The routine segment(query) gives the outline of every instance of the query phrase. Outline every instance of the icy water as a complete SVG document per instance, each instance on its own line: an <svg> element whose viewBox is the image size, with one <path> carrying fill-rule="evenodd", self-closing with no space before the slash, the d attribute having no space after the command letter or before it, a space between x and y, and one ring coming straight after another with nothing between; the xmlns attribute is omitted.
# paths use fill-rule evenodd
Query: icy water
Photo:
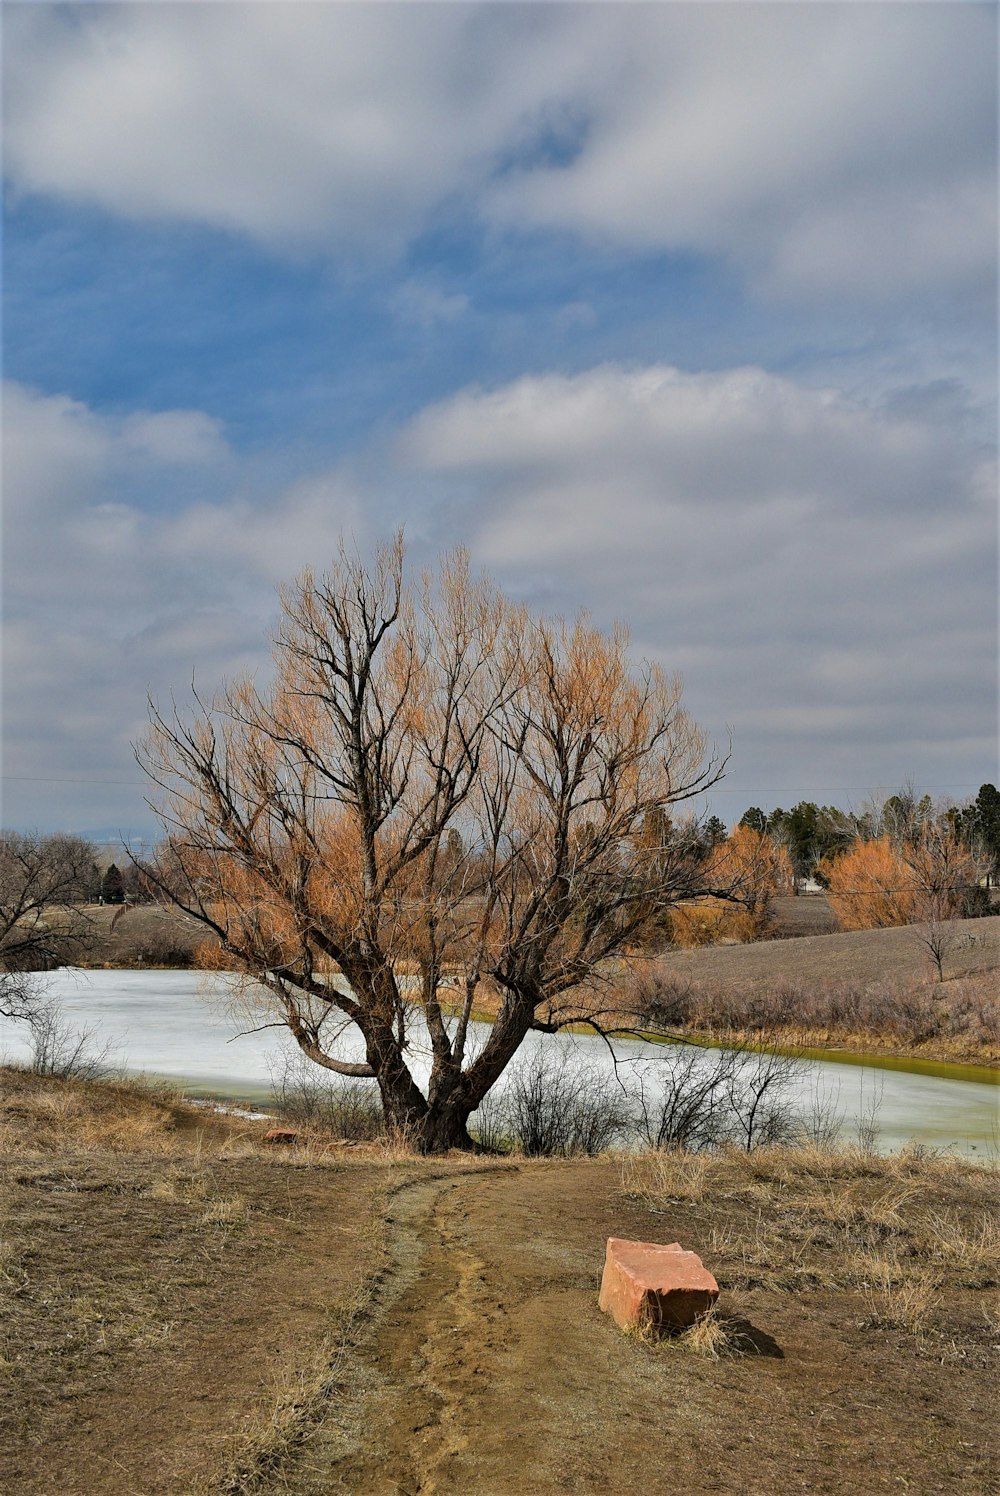
<svg viewBox="0 0 1000 1496"><path fill-rule="evenodd" d="M283 1025L246 1033L247 1026L274 1023L264 1009L252 1018L233 1012L231 980L222 974L159 970L125 971L83 971L64 969L48 976L49 991L59 999L68 1028L91 1031L91 1047L105 1049L108 1066L171 1080L193 1096L212 1096L260 1102L270 1098L273 1071L296 1049ZM802 1062L789 1093L797 1110L809 1113L818 1101L843 1116L842 1134L850 1139L875 1108L882 1149L896 1149L910 1140L982 1156L1000 1151L1000 1087L985 1077L973 1079L872 1066L852 1056L850 1062L811 1059ZM528 1062L536 1055L561 1050L571 1065L612 1067L606 1044L595 1036L529 1036L523 1052ZM615 1040L619 1080L632 1092L642 1071L648 1091L655 1092L664 1046L632 1040ZM19 1027L0 1018L0 1057L26 1059L29 1050ZM417 1042L410 1063L419 1084L427 1080L428 1058ZM359 1043L344 1042L343 1058L364 1058ZM483 1042L487 1029L476 1024L472 1043Z"/></svg>

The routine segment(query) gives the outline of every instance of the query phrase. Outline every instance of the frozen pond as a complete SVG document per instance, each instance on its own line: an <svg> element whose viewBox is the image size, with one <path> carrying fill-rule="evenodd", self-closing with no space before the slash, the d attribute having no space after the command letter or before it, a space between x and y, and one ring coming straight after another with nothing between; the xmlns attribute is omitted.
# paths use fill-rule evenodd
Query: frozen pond
<svg viewBox="0 0 1000 1496"><path fill-rule="evenodd" d="M45 979L71 1027L93 1029L92 1046L107 1049L108 1065L173 1080L193 1095L214 1095L260 1102L270 1097L272 1071L283 1055L296 1053L294 1044L282 1025L247 1034L248 1018L232 1012L230 979L221 974L184 971L86 971L63 969ZM912 1139L934 1147L948 1147L983 1155L1000 1148L1000 1088L988 1082L949 1078L851 1063L804 1060L793 1083L795 1106L808 1112L818 1098L844 1116L844 1133L850 1137L875 1103L882 1148L893 1149ZM524 1047L525 1058L563 1048L570 1062L612 1067L606 1044L595 1036L547 1036L532 1034ZM655 1088L664 1046L629 1040L615 1040L621 1082L632 1091L638 1070L645 1071L647 1087ZM0 1056L16 1060L27 1059L29 1050L20 1027L0 1018ZM417 1044L410 1064L420 1084L426 1077L429 1063ZM341 1052L345 1058L364 1058L359 1043L347 1043ZM274 1022L263 1010L252 1022ZM474 1024L477 1039L481 1042L486 1030Z"/></svg>

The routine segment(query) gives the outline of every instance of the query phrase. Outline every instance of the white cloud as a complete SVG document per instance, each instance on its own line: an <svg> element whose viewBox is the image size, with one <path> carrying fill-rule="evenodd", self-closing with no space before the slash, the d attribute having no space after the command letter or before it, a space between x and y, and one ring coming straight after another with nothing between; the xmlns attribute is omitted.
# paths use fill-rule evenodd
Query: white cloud
<svg viewBox="0 0 1000 1496"><path fill-rule="evenodd" d="M99 416L66 396L47 396L9 381L4 387L4 712L5 774L30 776L17 780L23 822L54 823L55 805L79 792L45 783L30 787L33 776L129 780L135 787L84 790L89 808L84 825L104 824L126 807L129 820L141 819L141 779L131 759L130 743L143 730L147 689L161 698L185 689L193 670L210 686L245 668L266 666L265 628L276 610L274 588L310 563L322 565L334 552L341 530L360 527L353 491L339 477L299 482L255 503L241 496L238 465L226 448L216 423L199 411L142 412L123 419ZM178 499L173 482L178 462L186 464L193 487Z"/></svg>
<svg viewBox="0 0 1000 1496"><path fill-rule="evenodd" d="M219 461L227 456L227 448L220 423L203 412L194 410L175 410L166 412L138 412L124 419L119 433L127 449L137 457L165 464L192 465L199 466Z"/></svg>
<svg viewBox="0 0 1000 1496"><path fill-rule="evenodd" d="M43 399L14 382L5 382L2 391L4 505L7 516L30 505L37 512L60 500L68 484L75 482L85 494L108 463L111 444L107 427L82 404L62 395Z"/></svg>
<svg viewBox="0 0 1000 1496"><path fill-rule="evenodd" d="M465 294L448 294L433 285L411 280L400 285L391 298L392 308L402 320L413 323L424 329L429 329L440 323L455 322L470 310L471 302Z"/></svg>
<svg viewBox="0 0 1000 1496"><path fill-rule="evenodd" d="M510 220L577 230L598 239L653 250L663 247L718 251L779 292L888 291L992 276L996 255L995 108L995 17L969 6L653 6L631 14L631 25L591 75L590 124L579 150L568 162L530 163L510 176L491 200L492 212Z"/></svg>
<svg viewBox="0 0 1000 1496"><path fill-rule="evenodd" d="M467 390L422 412L399 438L399 461L438 482L449 497L439 516L440 531L469 535L474 554L550 608L571 613L585 600L605 622L618 615L631 622L638 648L686 672L700 713L717 726L733 723L739 756L766 756L787 776L802 775L803 737L813 760L826 757L829 784L898 777L947 758L956 735L981 744L995 728L996 471L991 458L932 401L918 414L867 406L751 368L692 375L669 367L625 368L609 365L579 375L523 378L493 391ZM844 779L847 754L866 763Z"/></svg>
<svg viewBox="0 0 1000 1496"><path fill-rule="evenodd" d="M92 203L131 217L181 219L245 233L273 247L315 246L334 252L392 253L458 200L506 228L547 227L635 251L670 249L722 254L771 291L806 296L825 291L882 295L934 286L991 285L996 259L996 15L990 6L942 5L773 5L646 6L334 5L12 7L6 18L8 68L6 154L14 187Z"/></svg>
<svg viewBox="0 0 1000 1496"><path fill-rule="evenodd" d="M876 407L751 368L694 374L663 366L607 365L576 375L526 377L494 390L466 390L423 411L399 433L391 458L359 457L355 478L344 467L286 483L269 496L252 498L251 475L194 412L147 412L156 432L188 431L206 461L188 469L181 499L174 486L178 441L138 443L130 421L99 417L78 403L9 385L5 401L5 773L132 780L134 790L40 786L19 798L21 823L144 824L128 743L143 729L145 690L184 697L193 668L206 689L243 668L266 669L265 627L275 610L273 587L308 563L322 568L344 531L362 546L391 527L390 510L405 514L415 563L462 541L516 595L553 613L588 606L602 624L620 616L631 624L636 649L686 673L689 706L720 738L731 724L736 747L732 784L835 786L986 778L995 722L996 477L955 392L905 390Z"/></svg>

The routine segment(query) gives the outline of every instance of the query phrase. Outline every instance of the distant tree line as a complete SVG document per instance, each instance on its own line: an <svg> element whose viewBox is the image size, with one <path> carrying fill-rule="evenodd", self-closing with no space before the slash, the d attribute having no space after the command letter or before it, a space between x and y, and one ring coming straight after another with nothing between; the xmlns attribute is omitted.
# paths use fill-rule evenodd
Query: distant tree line
<svg viewBox="0 0 1000 1496"><path fill-rule="evenodd" d="M802 801L787 811L780 807L768 813L755 806L746 810L738 825L766 837L787 853L797 889L810 878L827 890L831 905L845 929L868 928L991 913L991 891L1000 877L1000 790L987 782L968 805L934 804L928 795L918 796L909 786L881 801L872 800L858 812Z"/></svg>
<svg viewBox="0 0 1000 1496"><path fill-rule="evenodd" d="M751 805L730 832L719 817L671 819L661 807L650 808L634 836L650 856L701 864L699 897L672 903L648 936L684 946L759 939L769 932L775 896L799 891L808 879L823 887L843 929L869 928L992 913L992 891L1000 882L1000 789L986 782L969 803L941 805L907 787L881 801L871 800L857 812L807 801L768 812ZM98 849L86 839L67 834L42 835L6 830L0 834L0 1009L15 1009L21 990L20 974L47 970L80 957L93 932L86 905L161 902L183 873L168 838L154 853L155 875L131 856L104 866ZM476 848L451 827L441 849L441 866L461 868L465 877L476 859ZM584 825L576 835L581 847L589 834Z"/></svg>

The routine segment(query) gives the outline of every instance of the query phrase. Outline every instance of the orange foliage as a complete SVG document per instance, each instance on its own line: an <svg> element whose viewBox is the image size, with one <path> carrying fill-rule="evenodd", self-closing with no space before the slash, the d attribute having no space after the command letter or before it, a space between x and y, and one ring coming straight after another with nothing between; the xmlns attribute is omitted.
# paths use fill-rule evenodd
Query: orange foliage
<svg viewBox="0 0 1000 1496"><path fill-rule="evenodd" d="M730 898L711 897L678 906L670 914L671 933L674 943L686 947L701 946L725 941L743 943L759 939L765 934L770 918L771 902L775 894L792 890L793 876L791 864L786 848L775 845L767 835L748 826L738 826L727 839L714 847L709 857L706 881L710 886L730 893Z"/></svg>
<svg viewBox="0 0 1000 1496"><path fill-rule="evenodd" d="M903 925L916 918L917 890L914 875L888 837L858 843L835 857L822 859L817 870L827 881L829 902L844 930L868 929Z"/></svg>
<svg viewBox="0 0 1000 1496"><path fill-rule="evenodd" d="M754 922L745 910L716 899L707 899L696 903L679 905L670 912L669 920L672 943L685 949L721 943L746 943L755 939Z"/></svg>

